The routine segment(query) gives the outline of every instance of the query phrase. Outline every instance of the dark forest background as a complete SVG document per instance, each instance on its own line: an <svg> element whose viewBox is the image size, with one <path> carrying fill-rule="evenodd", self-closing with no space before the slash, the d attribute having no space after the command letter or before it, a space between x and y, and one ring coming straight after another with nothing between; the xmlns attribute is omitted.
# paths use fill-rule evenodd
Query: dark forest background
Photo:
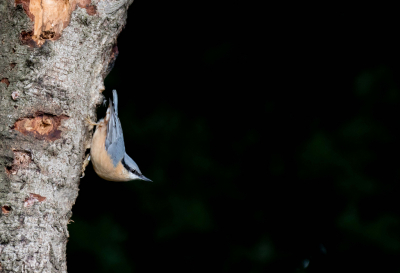
<svg viewBox="0 0 400 273"><path fill-rule="evenodd" d="M264 272L400 272L399 141L400 137L399 106L400 101L399 24L397 11L388 7L382 12L373 7L367 9L332 6L268 6L239 1L180 2L135 0L129 11L127 25L118 39L119 54L114 68L107 78L105 96L110 98L112 89L118 89L120 117L124 133L127 152L154 183L141 182L113 183L100 179L89 164L85 177L81 180L79 197L74 208L67 251L69 272ZM99 119L105 115L105 108L99 108Z"/></svg>

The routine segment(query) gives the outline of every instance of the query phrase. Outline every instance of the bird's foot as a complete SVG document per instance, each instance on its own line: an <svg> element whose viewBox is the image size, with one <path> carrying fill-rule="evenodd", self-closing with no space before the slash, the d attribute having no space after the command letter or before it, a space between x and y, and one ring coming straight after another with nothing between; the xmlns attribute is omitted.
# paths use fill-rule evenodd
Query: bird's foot
<svg viewBox="0 0 400 273"><path fill-rule="evenodd" d="M91 120L89 116L85 118L86 122L90 125L95 126L99 126L100 124L101 123L96 123Z"/></svg>
<svg viewBox="0 0 400 273"><path fill-rule="evenodd" d="M86 168L89 163L90 159L90 154L88 154L84 160L82 166L81 177L79 178L83 178L85 176L85 172L84 174Z"/></svg>

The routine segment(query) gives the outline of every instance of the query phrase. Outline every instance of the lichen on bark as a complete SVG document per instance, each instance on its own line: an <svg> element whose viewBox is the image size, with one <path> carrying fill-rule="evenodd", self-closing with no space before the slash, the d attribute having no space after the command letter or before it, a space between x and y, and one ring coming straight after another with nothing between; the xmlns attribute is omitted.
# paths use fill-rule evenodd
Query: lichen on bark
<svg viewBox="0 0 400 273"><path fill-rule="evenodd" d="M103 82L118 52L116 48L116 39L126 21L126 9L132 1L95 0L91 1L74 1L77 5L71 12L69 21L56 38L41 23L39 39L35 35L35 22L28 16L38 11L29 10L30 0L0 0L0 208L0 272L67 272L66 263L66 244L69 236L67 226L70 220L72 207L77 197L83 159L90 142L91 135L85 123L85 117L90 116L94 120L95 110L102 100ZM48 4L55 0L41 0Z"/></svg>

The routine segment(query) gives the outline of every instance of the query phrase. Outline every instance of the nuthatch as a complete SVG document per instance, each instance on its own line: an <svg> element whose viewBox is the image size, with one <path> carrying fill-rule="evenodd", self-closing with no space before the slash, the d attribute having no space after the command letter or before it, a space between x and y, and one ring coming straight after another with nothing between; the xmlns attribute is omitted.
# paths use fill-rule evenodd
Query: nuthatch
<svg viewBox="0 0 400 273"><path fill-rule="evenodd" d="M94 123L88 119L88 123L97 127L93 136L91 147L90 156L95 172L103 179L111 181L128 181L136 179L153 182L142 174L138 166L131 157L126 154L125 149L122 129L120 121L118 117L118 99L116 90L113 90L113 97L114 103L110 98L109 106L106 113L106 117L97 123Z"/></svg>

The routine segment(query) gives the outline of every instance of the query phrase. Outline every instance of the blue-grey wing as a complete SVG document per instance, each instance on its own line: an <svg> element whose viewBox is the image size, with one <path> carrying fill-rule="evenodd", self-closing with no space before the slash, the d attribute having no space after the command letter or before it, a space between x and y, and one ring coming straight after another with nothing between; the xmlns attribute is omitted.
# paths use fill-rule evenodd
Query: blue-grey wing
<svg viewBox="0 0 400 273"><path fill-rule="evenodd" d="M110 98L109 103L110 117L107 126L107 134L105 143L106 149L113 161L115 167L124 157L125 153L125 149L122 129L120 121L118 117L118 99L117 94L115 90L113 90L113 102Z"/></svg>

